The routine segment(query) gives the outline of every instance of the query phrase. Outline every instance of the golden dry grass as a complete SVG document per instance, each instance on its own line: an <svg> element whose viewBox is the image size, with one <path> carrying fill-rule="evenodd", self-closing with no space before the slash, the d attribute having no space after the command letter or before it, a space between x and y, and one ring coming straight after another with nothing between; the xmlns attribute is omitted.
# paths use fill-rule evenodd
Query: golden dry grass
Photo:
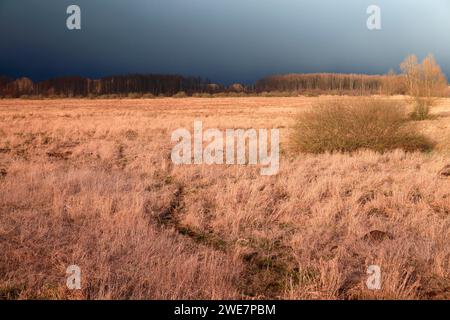
<svg viewBox="0 0 450 320"><path fill-rule="evenodd" d="M376 151L381 153L398 149L406 151L430 151L433 147L432 141L418 132L416 127L407 121L407 108L399 101L395 101L390 99L353 97L355 98L342 98L317 104L310 110L300 113L291 137L293 147L298 150L307 153L342 152L351 152L363 149Z"/></svg>
<svg viewBox="0 0 450 320"><path fill-rule="evenodd" d="M368 151L361 151L352 155L338 154L307 155L290 153L287 148L289 132L298 113L332 97L315 98L257 98L110 100L48 100L38 101L0 100L0 298L20 299L35 298L64 299L178 299L267 298L294 299L345 299L386 298L425 299L450 298L450 178L437 173L450 162L450 100L441 100L433 110L436 117L415 124L422 133L436 142L436 150L428 154L393 151L382 155ZM262 177L257 168L248 166L172 166L170 159L172 130L182 127L191 128L195 118L201 119L205 128L281 128L282 154L278 176ZM82 271L82 291L70 291L65 287L67 265L78 264ZM366 288L366 268L374 263L382 267L382 289L374 292Z"/></svg>

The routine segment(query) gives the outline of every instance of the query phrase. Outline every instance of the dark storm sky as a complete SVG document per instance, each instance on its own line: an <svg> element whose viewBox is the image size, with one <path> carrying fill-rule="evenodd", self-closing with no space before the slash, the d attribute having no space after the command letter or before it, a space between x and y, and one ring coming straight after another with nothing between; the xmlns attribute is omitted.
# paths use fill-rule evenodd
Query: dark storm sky
<svg viewBox="0 0 450 320"><path fill-rule="evenodd" d="M12 76L28 76L36 80L63 75L79 75L93 77L115 74L142 73L174 73L207 77L216 82L251 82L268 74L298 72L340 72L385 73L391 68L396 68L406 55L414 53L421 58L432 52L445 72L450 76L450 0L210 0L0 0L0 73ZM71 4L80 5L82 12L82 31L69 31L66 27L66 8ZM372 4L380 5L382 12L382 31L369 31L366 26L366 8Z"/></svg>

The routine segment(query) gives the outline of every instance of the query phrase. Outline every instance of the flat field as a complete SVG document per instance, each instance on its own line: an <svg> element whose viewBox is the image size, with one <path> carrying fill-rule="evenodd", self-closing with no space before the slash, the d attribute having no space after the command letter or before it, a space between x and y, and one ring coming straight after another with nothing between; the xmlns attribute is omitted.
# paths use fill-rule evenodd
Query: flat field
<svg viewBox="0 0 450 320"><path fill-rule="evenodd" d="M406 153L400 150L382 154L366 151L349 154L327 154L317 155L294 153L289 149L289 135L297 114L309 108L317 101L333 98L322 97L268 98L219 98L91 100L0 100L0 299L232 299L236 298L253 299L425 299L450 298L450 177L440 170L450 164L450 99L441 99L433 109L434 119L414 123L421 132L436 142L436 149L429 153ZM192 129L195 118L201 120L205 128L279 128L281 133L280 172L274 176L261 176L258 167L243 165L173 165L170 156L173 145L170 133L179 128ZM81 269L81 290L69 290L66 285L66 267L77 264ZM378 265L381 269L381 289L371 291L366 285L369 265Z"/></svg>

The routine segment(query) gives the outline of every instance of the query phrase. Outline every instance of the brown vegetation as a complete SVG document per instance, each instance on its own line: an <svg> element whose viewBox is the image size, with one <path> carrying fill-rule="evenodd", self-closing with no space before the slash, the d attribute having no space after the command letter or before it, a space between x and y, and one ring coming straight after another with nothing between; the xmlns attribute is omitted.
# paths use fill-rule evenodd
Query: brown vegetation
<svg viewBox="0 0 450 320"><path fill-rule="evenodd" d="M404 74L408 95L411 97L414 105L414 109L411 115L414 120L426 120L429 116L430 108L435 104L436 98L444 95L448 87L448 82L440 67L437 63L432 55L426 57L420 65L415 54L407 57L401 65L401 68Z"/></svg>
<svg viewBox="0 0 450 320"><path fill-rule="evenodd" d="M431 141L417 132L414 127L406 123L407 118L405 106L399 101L377 98L350 98L333 100L315 105L310 110L300 113L292 136L293 148L302 152L322 153L327 152L350 152L362 149L368 149L380 152L398 149L402 149L406 151L429 151L432 147Z"/></svg>
<svg viewBox="0 0 450 320"><path fill-rule="evenodd" d="M389 299L393 298L424 299L450 298L450 180L447 174L450 156L450 100L441 100L432 111L436 118L417 123L421 132L438 143L434 151L428 154L393 151L381 154L366 150L351 154L287 154L289 129L295 125L295 115L319 102L334 101L331 97L309 98L166 99L138 100L52 100L43 101L0 100L0 298L85 299L111 298L116 299L278 298L283 299ZM283 153L278 176L261 177L257 168L245 166L172 166L170 159L170 133L178 127L191 128L195 118L202 118L205 128L280 128ZM72 264L80 265L82 272L82 291L69 291L66 287L66 267ZM382 269L382 290L372 291L365 286L367 265L378 264Z"/></svg>
<svg viewBox="0 0 450 320"><path fill-rule="evenodd" d="M81 77L62 77L33 83L30 79L24 78L14 80L4 77L0 77L0 96L15 98L21 97L24 95L32 96L36 98L43 97L61 98L66 97L82 97L112 95L117 95L114 97L126 97L130 94L139 95L147 94L158 95L162 94L171 96L180 91L192 92L206 92L213 93L218 91L215 87L211 87L208 80L203 79L196 77L185 77L177 75L129 75L127 76L112 76L94 80Z"/></svg>
<svg viewBox="0 0 450 320"><path fill-rule="evenodd" d="M398 85L400 76L387 76L352 74L342 74L325 73L321 74L295 74L271 76L256 82L256 88L257 92L271 91L309 93L307 92L324 93L332 93L362 95L379 94L391 89L392 94L402 94L403 87ZM385 89L383 87L387 81L396 85Z"/></svg>
<svg viewBox="0 0 450 320"><path fill-rule="evenodd" d="M141 98L145 95L184 97L177 93L184 92L185 96L204 97L238 97L249 96L279 97L304 95L309 96L317 96L321 94L346 95L401 95L408 94L414 98L416 103L421 109L415 116L420 117L421 112L428 112L428 108L435 97L448 96L447 81L435 59L430 54L419 66L416 56L409 56L401 65L402 74L397 75L393 69L384 75L344 74L328 73L275 75L258 80L255 84L245 85L237 83L227 86L212 83L208 80L197 77L185 77L177 75L133 75L104 77L100 79L91 79L80 77L62 77L33 83L29 78L11 79L0 75L0 97L29 99L86 97L93 98Z"/></svg>

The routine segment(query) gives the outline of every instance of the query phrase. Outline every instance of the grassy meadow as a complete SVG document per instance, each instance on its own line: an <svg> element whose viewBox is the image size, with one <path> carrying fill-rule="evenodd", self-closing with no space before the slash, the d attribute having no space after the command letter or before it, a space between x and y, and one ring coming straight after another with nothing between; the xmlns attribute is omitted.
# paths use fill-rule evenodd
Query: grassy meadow
<svg viewBox="0 0 450 320"><path fill-rule="evenodd" d="M314 105L333 101L337 97L278 97L109 99L0 100L0 299L365 299L450 299L450 168L445 169L450 163L450 99L439 99L431 111L431 117L423 121L410 121L407 125L434 143L432 150L407 152L395 148L379 152L359 149L352 152L306 152L293 148L292 137L298 118L312 110ZM257 167L241 165L173 165L170 156L173 145L170 139L173 130L184 127L190 129L195 119L202 119L204 128L279 128L281 135L280 172L274 176L261 176ZM66 267L72 264L80 266L82 273L82 290L71 291L66 288ZM366 286L368 265L380 265L382 270L382 286L380 290L369 290ZM402 96L395 96L388 99L403 103L406 99Z"/></svg>

